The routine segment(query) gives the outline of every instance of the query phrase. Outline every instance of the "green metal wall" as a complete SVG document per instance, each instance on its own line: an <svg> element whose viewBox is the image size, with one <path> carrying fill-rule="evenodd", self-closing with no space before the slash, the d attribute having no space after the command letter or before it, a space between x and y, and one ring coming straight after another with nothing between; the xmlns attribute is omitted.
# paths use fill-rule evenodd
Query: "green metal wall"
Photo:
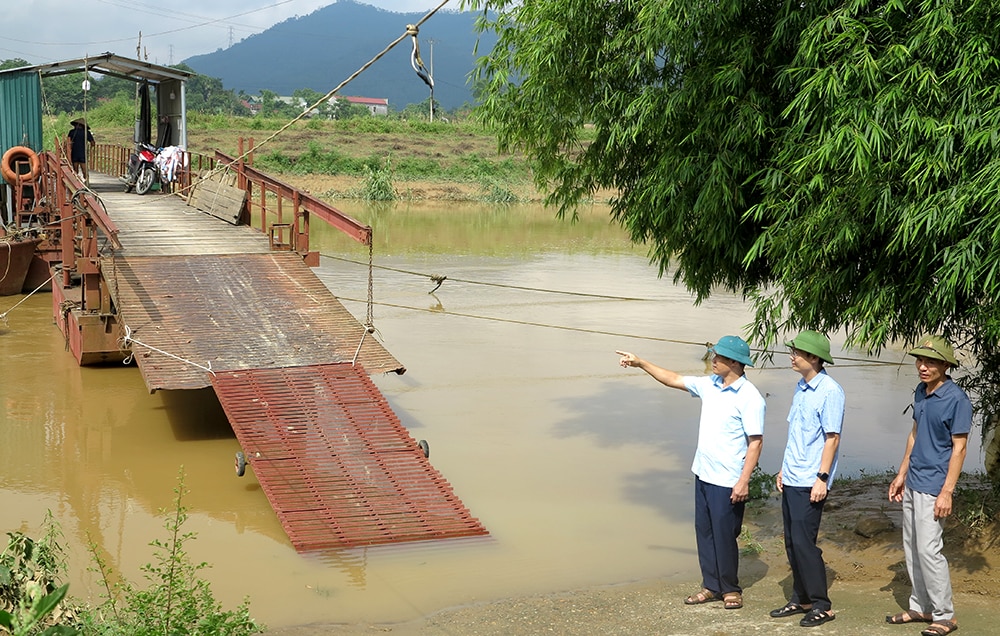
<svg viewBox="0 0 1000 636"><path fill-rule="evenodd" d="M41 150L43 145L41 85L38 72L0 74L0 154L14 146L27 146L36 152Z"/></svg>

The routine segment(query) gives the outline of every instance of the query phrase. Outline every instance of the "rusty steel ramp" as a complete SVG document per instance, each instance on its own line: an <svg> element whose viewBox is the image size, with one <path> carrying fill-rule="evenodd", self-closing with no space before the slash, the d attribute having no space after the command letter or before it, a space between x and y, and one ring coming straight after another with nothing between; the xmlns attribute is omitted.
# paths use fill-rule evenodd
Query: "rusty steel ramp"
<svg viewBox="0 0 1000 636"><path fill-rule="evenodd" d="M257 254L226 254L155 256L114 256L102 258L102 271L122 321L128 326L136 361L149 391L211 387L211 372L286 367L357 361L372 373L405 372L405 368L355 319L297 254L288 251Z"/></svg>
<svg viewBox="0 0 1000 636"><path fill-rule="evenodd" d="M296 550L305 551L486 535L487 531L455 495L449 483L430 465L423 450L397 419L385 399L360 365L340 363L298 367L217 372L212 378L213 385L252 469Z"/></svg>

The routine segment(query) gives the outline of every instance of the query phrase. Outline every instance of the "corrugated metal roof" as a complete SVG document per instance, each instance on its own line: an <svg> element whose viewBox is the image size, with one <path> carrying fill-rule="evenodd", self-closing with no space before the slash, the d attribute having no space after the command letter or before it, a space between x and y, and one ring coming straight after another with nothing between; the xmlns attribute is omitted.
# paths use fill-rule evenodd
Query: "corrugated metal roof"
<svg viewBox="0 0 1000 636"><path fill-rule="evenodd" d="M256 369L218 373L211 380L252 469L296 550L303 551L485 535L489 533L456 496L447 481L435 470L362 368L347 363L294 368Z"/></svg>
<svg viewBox="0 0 1000 636"><path fill-rule="evenodd" d="M110 52L82 58L8 69L0 71L0 77L7 73L15 73L27 71L45 76L60 75L76 72L87 71L129 79L137 78L157 82L173 80L183 81L193 77L195 73L174 68L155 64L136 59L120 56Z"/></svg>
<svg viewBox="0 0 1000 636"><path fill-rule="evenodd" d="M371 372L405 372L404 367L353 317L294 252L276 252L264 254L196 255L161 257L105 257L101 267L123 322L130 329L135 357L149 390L203 388L211 385L210 373L202 366L217 371L290 367L351 361L361 344L358 360Z"/></svg>

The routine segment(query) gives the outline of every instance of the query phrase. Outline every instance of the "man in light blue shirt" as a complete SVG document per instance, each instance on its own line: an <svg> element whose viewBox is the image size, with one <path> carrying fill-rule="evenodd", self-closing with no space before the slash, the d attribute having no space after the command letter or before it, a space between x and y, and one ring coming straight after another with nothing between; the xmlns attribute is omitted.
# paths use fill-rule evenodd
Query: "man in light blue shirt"
<svg viewBox="0 0 1000 636"><path fill-rule="evenodd" d="M738 609L743 606L742 591L738 581L739 550L737 540L742 528L745 504L749 496L749 480L761 454L765 403L757 388L744 375L745 366L753 366L749 346L742 338L729 335L720 339L713 349L712 376L684 376L653 364L628 352L619 351L621 367L638 367L665 386L686 391L702 400L698 442L692 468L695 477L695 526L703 589L685 599L685 604L698 604L722 600L726 609Z"/></svg>
<svg viewBox="0 0 1000 636"><path fill-rule="evenodd" d="M771 617L782 618L804 613L799 625L809 627L821 625L835 619L829 597L826 568L817 541L823 509L836 471L840 439L845 409L845 395L842 387L826 373L825 364L834 364L830 351L830 341L823 335L814 331L804 331L788 343L792 368L801 375L796 387L788 417L788 439L781 470L777 476L777 488L782 494L782 509L785 546L793 581L791 597L785 606L770 612Z"/></svg>

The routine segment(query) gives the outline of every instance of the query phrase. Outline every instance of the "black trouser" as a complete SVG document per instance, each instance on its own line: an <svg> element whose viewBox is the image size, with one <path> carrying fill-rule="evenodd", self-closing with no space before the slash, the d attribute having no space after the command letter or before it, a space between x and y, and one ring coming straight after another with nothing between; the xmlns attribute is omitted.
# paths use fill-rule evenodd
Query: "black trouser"
<svg viewBox="0 0 1000 636"><path fill-rule="evenodd" d="M745 502L731 503L732 487L722 487L707 483L696 477L695 482L695 524L698 553L704 588L717 594L724 594L732 592L742 593L738 580L739 555L738 538L741 531L745 507Z"/></svg>
<svg viewBox="0 0 1000 636"><path fill-rule="evenodd" d="M825 500L815 503L810 501L811 487L792 487L787 485L783 487L782 508L786 554L791 568L793 580L793 591L789 602L801 605L811 605L814 610L827 611L831 609L831 602L828 595L827 575L821 549L816 545Z"/></svg>

